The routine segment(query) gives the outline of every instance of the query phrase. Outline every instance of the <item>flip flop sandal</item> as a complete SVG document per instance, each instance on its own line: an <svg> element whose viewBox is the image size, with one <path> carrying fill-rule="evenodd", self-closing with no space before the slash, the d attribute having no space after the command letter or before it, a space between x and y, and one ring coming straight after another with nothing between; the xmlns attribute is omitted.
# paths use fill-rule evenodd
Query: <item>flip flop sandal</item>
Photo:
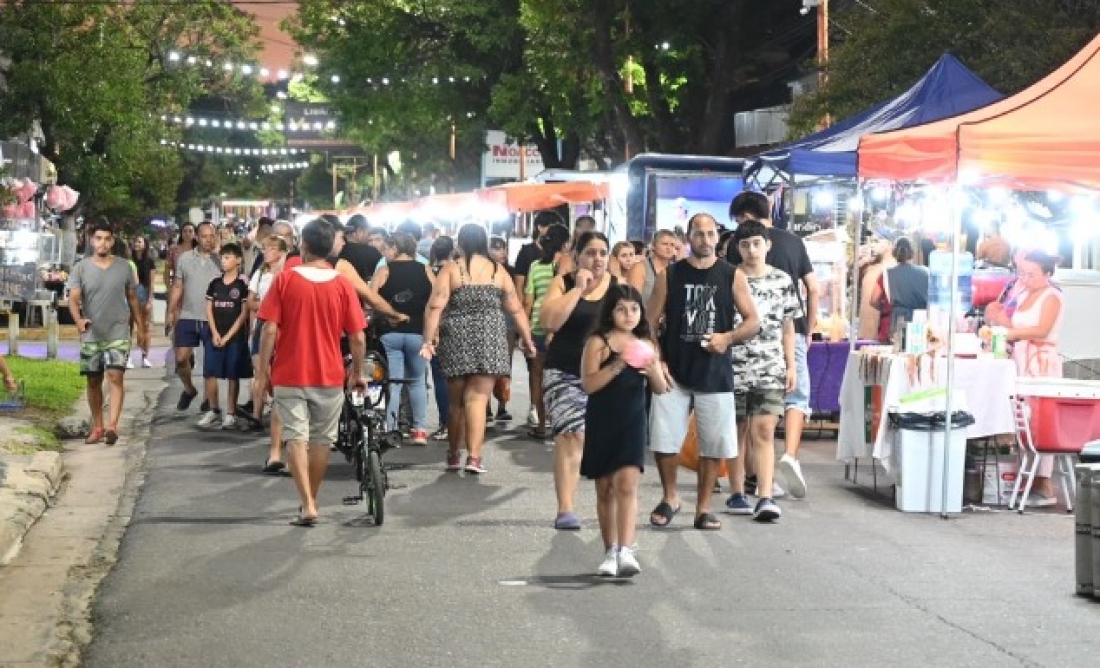
<svg viewBox="0 0 1100 668"><path fill-rule="evenodd" d="M550 437L549 430L542 428L533 427L527 429L527 437L538 440L545 440Z"/></svg>
<svg viewBox="0 0 1100 668"><path fill-rule="evenodd" d="M291 525L301 527L312 527L316 525L318 517L306 517L302 515L302 506L299 506L298 513L299 511L299 516L290 522Z"/></svg>
<svg viewBox="0 0 1100 668"><path fill-rule="evenodd" d="M709 531L721 530L722 526L721 522L711 513L704 513L698 516L697 516L694 522L694 528L698 530Z"/></svg>
<svg viewBox="0 0 1100 668"><path fill-rule="evenodd" d="M267 461L260 472L271 475L280 474L285 470L286 466L282 461L275 462Z"/></svg>
<svg viewBox="0 0 1100 668"><path fill-rule="evenodd" d="M561 530L572 531L581 529L581 524L575 513L569 512L557 514L554 524L554 528L557 530Z"/></svg>
<svg viewBox="0 0 1100 668"><path fill-rule="evenodd" d="M680 512L682 505L674 508L667 502L661 501L654 509L651 513L650 522L654 527L664 527L669 525L676 514ZM653 521L657 517L664 518L664 522Z"/></svg>

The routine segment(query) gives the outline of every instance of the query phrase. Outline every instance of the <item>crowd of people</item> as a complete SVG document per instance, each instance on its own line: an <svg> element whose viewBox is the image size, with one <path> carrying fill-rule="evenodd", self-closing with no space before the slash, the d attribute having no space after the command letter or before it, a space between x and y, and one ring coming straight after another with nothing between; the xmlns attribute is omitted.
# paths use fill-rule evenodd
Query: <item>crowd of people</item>
<svg viewBox="0 0 1100 668"><path fill-rule="evenodd" d="M556 530L578 530L582 524L574 499L581 477L595 480L599 524L605 551L599 574L630 576L640 571L633 528L646 449L654 454L663 492L649 519L654 526L667 526L682 508L676 482L678 461L692 415L700 458L693 526L703 531L722 528L711 503L722 463L731 471L725 511L767 522L779 519L777 467L793 496L807 493L796 457L801 424L809 410L804 351L816 308L812 269L796 236L771 228L766 197L744 192L730 205L731 220L739 224L732 236L710 214L695 214L681 233L660 229L649 242L610 242L589 216L569 223L550 210L534 217L532 238L509 264L507 240L471 223L452 234L406 222L391 230L372 225L362 216L317 218L298 229L284 221L260 219L245 243L222 235L211 222L183 226L167 254L164 272L169 286L166 322L181 390L175 408L188 412L200 392L193 378L197 348L201 347L203 397L197 428L264 432L265 413L270 413L269 442L262 472L293 475L301 503L297 524L312 526L320 515L317 502L346 388L365 387L365 353L372 344L386 358L390 375L410 382L392 386L387 419L389 429L406 427L408 443L447 442L444 468L476 476L489 472L490 457L484 448L489 423L509 423L510 379L517 348L528 366L531 398L526 435L538 441L553 439ZM118 393L133 331L146 351L150 323L145 308L153 269L134 268L114 253L108 226L93 236L96 251L73 270L71 300L83 334L82 369L89 379L89 400L105 376ZM120 395L106 421L99 414L88 442L116 440ZM777 462L773 447L779 419L786 420L787 450ZM441 423L429 425L429 381ZM251 378L249 400L238 406L240 382ZM408 425L399 409L407 402Z"/></svg>

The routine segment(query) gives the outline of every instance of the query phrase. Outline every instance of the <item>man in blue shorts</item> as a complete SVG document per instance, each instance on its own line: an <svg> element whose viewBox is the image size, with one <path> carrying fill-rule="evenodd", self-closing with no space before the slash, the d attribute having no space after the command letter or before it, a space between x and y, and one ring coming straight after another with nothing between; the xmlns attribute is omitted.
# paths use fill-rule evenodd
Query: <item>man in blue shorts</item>
<svg viewBox="0 0 1100 668"><path fill-rule="evenodd" d="M183 385L183 391L177 403L177 410L187 410L198 391L192 381L193 350L210 337L206 314L206 293L211 282L222 275L219 256L215 253L217 234L212 222L204 221L198 227L196 233L198 243L194 249L181 254L178 258L170 296L167 324L173 331L173 344L175 348L176 371ZM203 411L208 410L211 400L208 396Z"/></svg>

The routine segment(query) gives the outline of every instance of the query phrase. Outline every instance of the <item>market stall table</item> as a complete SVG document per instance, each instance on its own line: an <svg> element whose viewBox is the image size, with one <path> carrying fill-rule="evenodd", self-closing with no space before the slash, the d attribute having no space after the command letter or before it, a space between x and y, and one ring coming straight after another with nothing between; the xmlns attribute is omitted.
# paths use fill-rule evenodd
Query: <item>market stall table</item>
<svg viewBox="0 0 1100 668"><path fill-rule="evenodd" d="M883 356L876 379L865 379L861 370L861 353L853 352L848 358L840 395L841 416L837 447L837 459L846 462L861 458L872 457L880 462L887 471L891 470L893 453L892 439L887 437L888 421L885 414L898 407L902 398L916 391L942 385L946 376L947 359L939 356L934 360L935 372L922 374L920 383L913 383L904 356L897 355ZM1010 400L1016 388L1016 368L1012 360L959 358L955 362L953 389L966 397L965 409L974 416L976 422L965 430L968 439L1015 433ZM866 438L867 389L875 385L881 385L883 415L870 439Z"/></svg>

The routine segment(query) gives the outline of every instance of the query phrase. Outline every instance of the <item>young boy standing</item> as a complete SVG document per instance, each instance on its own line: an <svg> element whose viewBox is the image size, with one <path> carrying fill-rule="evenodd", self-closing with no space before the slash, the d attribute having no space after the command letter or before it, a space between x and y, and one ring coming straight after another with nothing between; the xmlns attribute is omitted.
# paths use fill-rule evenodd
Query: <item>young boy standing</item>
<svg viewBox="0 0 1100 668"><path fill-rule="evenodd" d="M781 510L770 496L773 485L775 463L774 434L779 419L784 413L784 394L794 388L796 380L794 340L794 321L802 312L792 279L784 272L765 263L770 244L768 228L756 220L740 223L732 238L741 255L742 261L737 270L745 273L760 321L760 331L755 337L733 346L734 386L739 442L743 444L738 457L728 460L731 494L726 504L729 514L751 515L756 522L773 522L781 516ZM760 495L754 508L744 493L745 484L746 457L750 457Z"/></svg>
<svg viewBox="0 0 1100 668"><path fill-rule="evenodd" d="M253 371L248 342L248 311L246 307L248 283L240 274L243 257L242 249L237 243L227 243L220 248L223 275L210 282L207 291L206 315L209 327L209 341L205 342L204 376L206 395L209 399L209 409L197 423L200 428L215 428L221 417L220 429L233 429L238 426L236 414L240 380L252 377ZM219 404L218 378L227 380L227 413L222 419Z"/></svg>

